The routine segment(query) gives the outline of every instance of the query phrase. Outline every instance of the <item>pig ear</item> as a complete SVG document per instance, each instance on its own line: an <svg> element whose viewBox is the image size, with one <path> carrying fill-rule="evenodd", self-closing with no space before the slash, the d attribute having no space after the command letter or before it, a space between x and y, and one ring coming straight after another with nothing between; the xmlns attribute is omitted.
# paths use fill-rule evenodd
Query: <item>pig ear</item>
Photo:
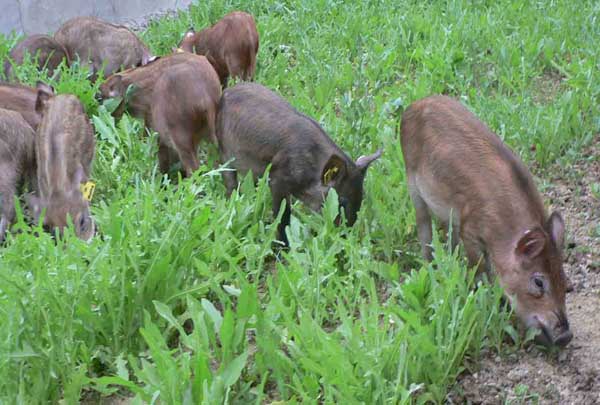
<svg viewBox="0 0 600 405"><path fill-rule="evenodd" d="M517 242L516 252L519 257L525 259L533 259L539 255L542 252L547 241L547 237L545 232L539 227L531 230L526 231L522 238Z"/></svg>
<svg viewBox="0 0 600 405"><path fill-rule="evenodd" d="M356 164L357 168L362 171L365 172L371 163L377 159L382 155L383 149L380 148L373 154L366 156L361 156L357 159Z"/></svg>
<svg viewBox="0 0 600 405"><path fill-rule="evenodd" d="M555 210L550 216L546 224L546 229L548 229L551 238L556 248L562 251L564 247L564 238L565 226L564 221L561 215Z"/></svg>
<svg viewBox="0 0 600 405"><path fill-rule="evenodd" d="M338 181L345 176L346 172L346 162L339 156L333 153L325 165L322 172L321 177L322 184L326 186L332 186Z"/></svg>
<svg viewBox="0 0 600 405"><path fill-rule="evenodd" d="M37 113L41 114L44 110L46 106L48 101L54 94L54 89L50 86L40 81L38 81L36 85L37 91L37 96L35 105L35 109Z"/></svg>

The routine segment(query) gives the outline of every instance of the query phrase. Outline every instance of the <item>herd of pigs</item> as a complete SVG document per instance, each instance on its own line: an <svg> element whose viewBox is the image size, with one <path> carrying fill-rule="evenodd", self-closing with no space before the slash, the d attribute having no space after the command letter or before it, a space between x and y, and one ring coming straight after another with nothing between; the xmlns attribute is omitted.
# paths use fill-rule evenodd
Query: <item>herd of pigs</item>
<svg viewBox="0 0 600 405"><path fill-rule="evenodd" d="M89 66L93 81L101 70L107 79L100 87L100 97L121 99L113 115L118 119L125 111L144 120L146 125L158 133L158 164L163 173L179 160L187 177L199 168L198 146L201 139L217 144L221 161L234 169L221 172L229 195L237 186L237 173L251 172L258 179L270 164L269 181L276 218L285 199L284 211L278 229L278 240L287 245L286 228L290 220L291 195L318 211L329 189L336 189L340 208L349 226L355 222L363 197L363 184L368 166L382 155L381 150L353 161L331 139L316 121L297 111L278 94L253 82L259 39L254 18L245 12L232 12L211 27L198 32L189 31L171 55L154 57L138 37L126 28L88 17L77 17L66 22L53 36L33 35L16 45L5 65L6 80L14 80L14 66L22 62L25 54L36 55L38 64L52 74L61 62L76 62ZM565 310L565 295L570 284L561 266L565 224L559 212L548 215L528 168L491 130L455 99L434 95L415 102L402 115L400 137L410 195L416 211L418 234L424 258L432 260L432 216L452 231L451 242L462 241L469 263L490 276L497 275L514 310L525 326L538 329L538 342L548 345L565 346L572 338ZM28 182L30 192L24 197L35 222L44 211L43 228L61 232L71 218L76 236L88 240L96 232L82 185L90 179L95 145L94 130L77 96L66 94L56 95L51 87L39 81L36 88L0 82L0 190L2 206L0 242L14 220L18 186ZM243 81L227 88L230 76Z"/></svg>

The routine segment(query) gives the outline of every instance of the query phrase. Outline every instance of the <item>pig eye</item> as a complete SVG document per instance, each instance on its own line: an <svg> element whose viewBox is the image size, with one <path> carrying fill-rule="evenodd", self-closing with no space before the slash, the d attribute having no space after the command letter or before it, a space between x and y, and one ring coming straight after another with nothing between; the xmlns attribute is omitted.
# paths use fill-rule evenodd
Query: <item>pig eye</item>
<svg viewBox="0 0 600 405"><path fill-rule="evenodd" d="M546 286L546 281L543 275L537 273L531 276L529 287L529 293L534 296L539 298L539 297L543 296L547 289Z"/></svg>

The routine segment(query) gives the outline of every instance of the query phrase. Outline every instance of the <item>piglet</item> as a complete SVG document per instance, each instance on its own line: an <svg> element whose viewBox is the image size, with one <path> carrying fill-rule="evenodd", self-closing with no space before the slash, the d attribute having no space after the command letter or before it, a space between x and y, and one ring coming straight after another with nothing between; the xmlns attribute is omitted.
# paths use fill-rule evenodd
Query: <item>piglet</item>
<svg viewBox="0 0 600 405"><path fill-rule="evenodd" d="M90 177L95 147L94 131L82 104L76 96L68 94L55 95L52 88L42 83L37 84L38 93L36 103L36 109L42 116L36 139L37 174L39 197L30 197L29 203L37 220L45 208L44 227L49 230L57 229L62 233L67 224L67 218L70 217L74 225L75 233L80 239L89 240L94 234L95 226L90 214L89 205L82 192L82 184L86 183Z"/></svg>
<svg viewBox="0 0 600 405"><path fill-rule="evenodd" d="M236 77L245 80L253 80L256 67L256 61L259 45L259 37L254 18L250 14L239 11L235 11L226 15L219 21L210 27L198 32L189 29L178 47L184 51L206 56L215 69L224 87L226 86L229 77Z"/></svg>
<svg viewBox="0 0 600 405"><path fill-rule="evenodd" d="M83 64L90 66L92 73L92 80L96 78L99 71L104 67L104 76L106 77L120 70L146 64L154 58L144 43L131 31L127 27L109 23L94 17L75 17L65 22L54 34L54 39L65 47L71 62L79 58Z"/></svg>
<svg viewBox="0 0 600 405"><path fill-rule="evenodd" d="M113 75L100 86L101 96L105 98L119 97L123 100L113 114L120 116L126 109L134 116L144 119L146 126L159 132L159 165L162 172L167 172L177 156L182 164L186 176L190 176L200 166L197 154L200 140L204 139L216 144L215 127L217 108L221 95L221 88L217 74L205 57L188 53L179 53L160 58L144 66L127 70Z"/></svg>
<svg viewBox="0 0 600 405"><path fill-rule="evenodd" d="M220 104L217 120L217 136L222 163L232 160L233 171L223 171L222 175L229 195L237 186L237 172L242 174L251 171L256 179L263 174L270 163L271 167L269 176L274 215L278 215L281 202L286 201L285 210L278 228L278 239L288 246L285 228L289 224L291 212L291 196L298 198L314 210L319 211L329 190L334 187L339 197L339 202L349 225L354 225L363 200L363 182L369 165L381 156L381 150L371 155L359 157L356 162L352 161L331 139L316 121L300 113L282 98L262 85L251 83L241 83L224 91Z"/></svg>
<svg viewBox="0 0 600 405"><path fill-rule="evenodd" d="M540 330L536 340L545 345L565 346L572 338L565 310L566 275L563 270L564 222L558 211L548 215L544 207L543 200L528 169L500 138L458 101L444 96L431 96L413 103L403 114L401 125L401 141L410 195L416 211L417 228L424 258L432 259L432 215L447 227L451 223L453 232L452 241L462 240L470 266L479 265L480 270L486 270L491 277L497 276L516 313L525 326Z"/></svg>

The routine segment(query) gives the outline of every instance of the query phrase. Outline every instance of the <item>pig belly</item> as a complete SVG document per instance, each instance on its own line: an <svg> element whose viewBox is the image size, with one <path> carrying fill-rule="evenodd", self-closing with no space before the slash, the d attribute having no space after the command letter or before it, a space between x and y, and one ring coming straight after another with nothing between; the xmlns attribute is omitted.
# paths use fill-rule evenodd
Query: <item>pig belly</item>
<svg viewBox="0 0 600 405"><path fill-rule="evenodd" d="M262 162L248 157L244 157L244 153L240 153L231 155L234 159L230 165L233 169L234 167L240 176L245 176L248 171L252 172L255 180L262 176L266 169L266 165ZM226 159L228 160L232 158Z"/></svg>
<svg viewBox="0 0 600 405"><path fill-rule="evenodd" d="M430 212L447 227L449 225L451 216L452 216L452 227L455 229L460 229L460 220L459 209L444 197L441 187L437 184L432 184L417 177L416 186L418 193L425 202Z"/></svg>

